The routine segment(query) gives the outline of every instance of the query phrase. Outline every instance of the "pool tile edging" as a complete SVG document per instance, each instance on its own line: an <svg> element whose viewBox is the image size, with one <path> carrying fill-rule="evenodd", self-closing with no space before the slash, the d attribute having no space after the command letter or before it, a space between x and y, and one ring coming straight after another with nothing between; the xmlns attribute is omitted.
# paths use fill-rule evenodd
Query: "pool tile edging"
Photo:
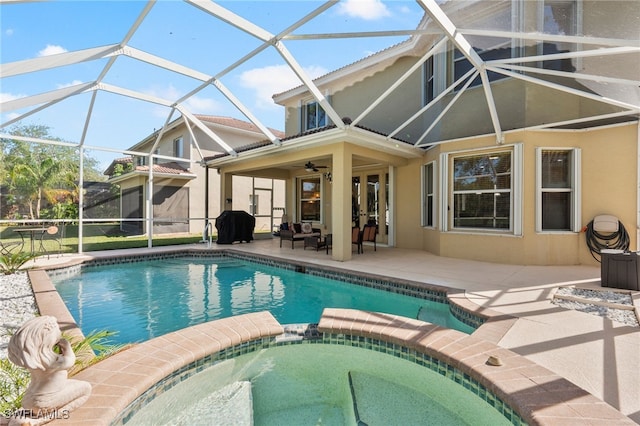
<svg viewBox="0 0 640 426"><path fill-rule="evenodd" d="M319 332L340 335L350 335L401 344L411 350L430 356L467 375L514 409L526 423L553 426L565 422L580 424L598 424L603 422L634 425L633 421L608 404L556 374L516 353L474 336L421 321L394 315L376 313L373 321L369 312L348 309L326 308L318 327ZM496 367L488 361L491 356L497 357L502 365Z"/></svg>
<svg viewBox="0 0 640 426"><path fill-rule="evenodd" d="M165 251L152 254L139 254L128 256L117 255L101 257L88 257L83 260L53 267L47 269L48 273L53 275L79 272L82 268L96 266L124 263L131 263L149 260L179 257L190 257L211 258L230 257L258 263L269 266L286 269L308 274L342 281L357 285L378 289L436 302L449 304L450 312L460 321L474 328L479 329L494 317L504 315L478 305L468 300L465 295L465 291L460 289L361 272L355 272L343 269L317 265L301 261L280 258L262 254L256 255L233 249L220 249L212 251L194 249Z"/></svg>

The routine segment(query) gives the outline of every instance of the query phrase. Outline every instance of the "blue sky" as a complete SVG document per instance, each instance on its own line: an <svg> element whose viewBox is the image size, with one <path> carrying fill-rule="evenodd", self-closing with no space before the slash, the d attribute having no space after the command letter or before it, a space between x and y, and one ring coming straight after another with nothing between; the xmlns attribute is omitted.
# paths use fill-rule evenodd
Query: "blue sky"
<svg viewBox="0 0 640 426"><path fill-rule="evenodd" d="M0 5L1 42L0 55L2 64L48 55L120 43L146 3L142 1L54 1ZM260 45L260 41L188 4L176 0L158 1L127 45L211 75L216 75ZM124 149L135 144L163 125L170 111L165 107L99 91L86 138L86 145ZM222 77L221 81L268 127L284 129L284 110L271 101L272 94L297 86L299 82L274 49L269 48ZM303 34L415 29L424 12L412 1L346 0L332 7L293 33ZM401 41L407 37L362 37L323 40L285 41L285 45L310 76L315 77L334 70ZM103 82L174 101L200 85L198 81L162 70L126 57L119 57ZM49 91L81 82L93 82L107 63L104 59L0 79L0 99L4 101ZM231 1L218 4L272 33L280 32L322 4L314 1ZM21 124L43 124L50 127L52 136L74 142L80 141L91 96L87 93L72 97L23 120ZM194 113L245 118L215 88L210 87L190 99L186 105ZM118 154L91 151L105 166ZM3 124L25 110L3 113L0 118Z"/></svg>

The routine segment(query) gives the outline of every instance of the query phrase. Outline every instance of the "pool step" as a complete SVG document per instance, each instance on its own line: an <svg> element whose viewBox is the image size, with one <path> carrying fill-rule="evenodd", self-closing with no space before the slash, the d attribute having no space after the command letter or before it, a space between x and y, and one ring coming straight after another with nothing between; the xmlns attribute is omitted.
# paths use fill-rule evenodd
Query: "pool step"
<svg viewBox="0 0 640 426"><path fill-rule="evenodd" d="M462 419L454 412L432 398L426 393L422 393L400 383L377 375L359 371L348 371L349 386L351 393L356 423L360 426L367 426L368 422L372 424L395 425L412 425L431 424L435 425L452 424L459 424L463 423ZM461 388L461 392L467 392L467 390Z"/></svg>
<svg viewBox="0 0 640 426"><path fill-rule="evenodd" d="M357 404L356 392L353 384L353 380L351 372L349 370L348 375L348 377L350 392L352 400L353 408L356 422L357 426L369 426L365 422L361 420L358 409Z"/></svg>
<svg viewBox="0 0 640 426"><path fill-rule="evenodd" d="M237 381L226 386L211 394L188 409L183 418L177 419L175 424L194 424L204 421L215 421L216 426L253 426L253 407L251 385L250 381Z"/></svg>

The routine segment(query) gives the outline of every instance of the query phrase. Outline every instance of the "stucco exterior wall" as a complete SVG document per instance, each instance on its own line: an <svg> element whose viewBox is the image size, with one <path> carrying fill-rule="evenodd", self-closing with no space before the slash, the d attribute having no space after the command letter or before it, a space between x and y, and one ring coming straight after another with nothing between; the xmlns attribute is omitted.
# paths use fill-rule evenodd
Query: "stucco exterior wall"
<svg viewBox="0 0 640 426"><path fill-rule="evenodd" d="M636 228L636 214L638 199L637 159L638 155L638 124L633 124L578 131L521 131L507 134L505 144L522 143L523 150L522 235L459 230L442 232L436 228L424 228L421 233L415 233L415 224L420 222L415 211L419 211L419 204L398 190L398 247L414 248L420 245L427 251L444 256L518 264L549 265L597 264L589 252L583 232L536 233L535 223L536 205L536 148L580 148L581 152L581 221L580 226L586 226L596 215L609 214L618 217L630 235L631 251L637 248ZM414 187L419 180L419 169L421 165L434 160L439 161L438 155L442 152L454 152L483 147L497 147L490 137L439 145L428 152L421 164L412 164L398 171L398 187ZM438 200L449 195L438 193ZM403 203L413 207L407 209Z"/></svg>
<svg viewBox="0 0 640 426"><path fill-rule="evenodd" d="M617 84L576 79L569 88L605 96L598 101L544 85L510 77L492 82L491 87L499 124L494 128L484 88L476 87L467 89L423 141L434 144L421 158L395 168L394 244L399 247L426 250L438 255L516 264L547 265L597 264L587 248L584 231L541 232L536 229L537 190L536 185L536 148L580 149L580 215L575 228L585 227L596 215L610 214L619 218L629 233L632 251L638 249L638 124L616 125L585 130L517 130L526 128L622 111L622 107L605 102L608 93L615 93L614 99L621 99L621 92L626 91L631 103L637 103L637 90ZM522 155L521 173L522 185L516 201L521 210L521 232L488 232L459 229L441 231L438 225L444 208L437 208L435 227L421 227L422 165L435 160L436 171L440 166L440 153L497 148L496 127L504 134L504 146L518 145ZM335 81L321 79L319 89L330 96L330 102L340 117L355 118L404 74L431 45L426 39L410 54L393 58L381 54L379 67L360 68L356 65L348 76L338 73ZM640 35L634 3L622 1L598 1L586 0L578 4L577 32L585 36L637 39ZM423 106L423 70L421 66L358 125L388 135ZM640 71L640 57L636 52L567 60L547 66L599 75L621 75L606 71L612 68L624 68L627 79L636 79ZM429 128L459 91L452 91L395 136L412 143ZM522 30L529 32L543 31L543 2L518 2ZM281 98L286 110L286 135L291 136L300 133L300 107L311 95L294 92L289 98ZM496 2L496 10L481 16L466 15L470 23L483 18L481 28L494 28L497 20L506 18L506 31L511 28L512 13L503 14ZM454 71L434 63L436 87L445 88ZM548 42L544 47L546 51L576 50L576 44ZM527 54L536 55L543 46L537 42L522 40ZM448 194L440 194L441 187L436 184L435 201L454 208ZM295 190L288 193L292 209L295 205ZM548 75L543 79L552 85L556 77ZM291 175L290 186L295 184L295 176ZM367 172L357 168L352 174ZM532 62L528 66L541 66Z"/></svg>

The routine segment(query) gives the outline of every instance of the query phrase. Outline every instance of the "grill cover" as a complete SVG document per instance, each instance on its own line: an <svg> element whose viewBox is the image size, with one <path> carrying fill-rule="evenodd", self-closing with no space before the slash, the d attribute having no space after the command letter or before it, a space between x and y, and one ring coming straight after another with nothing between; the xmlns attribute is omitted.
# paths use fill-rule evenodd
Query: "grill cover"
<svg viewBox="0 0 640 426"><path fill-rule="evenodd" d="M253 233L255 225L255 217L254 217L245 211L239 211L225 210L215 219L215 226L218 232L217 244L231 244L235 241L242 242L244 241L249 242L253 240Z"/></svg>

